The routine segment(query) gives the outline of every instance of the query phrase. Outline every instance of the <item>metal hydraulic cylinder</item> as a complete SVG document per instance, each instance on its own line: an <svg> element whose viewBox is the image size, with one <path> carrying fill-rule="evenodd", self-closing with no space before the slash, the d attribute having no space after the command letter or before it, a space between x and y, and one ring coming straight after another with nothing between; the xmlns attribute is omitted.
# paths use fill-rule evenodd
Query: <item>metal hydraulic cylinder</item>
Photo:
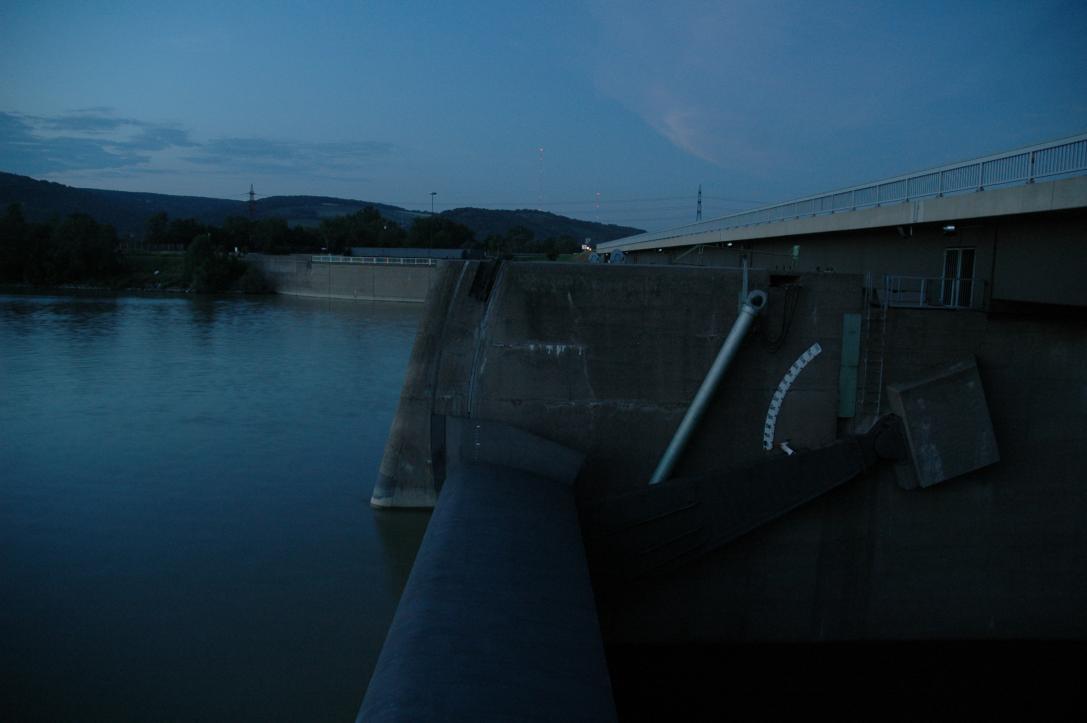
<svg viewBox="0 0 1087 723"><path fill-rule="evenodd" d="M657 466L649 484L658 484L668 478L708 405L720 381L723 377L755 318L765 305L767 298L766 293L760 290L750 292L741 307L739 314L678 428Z"/></svg>

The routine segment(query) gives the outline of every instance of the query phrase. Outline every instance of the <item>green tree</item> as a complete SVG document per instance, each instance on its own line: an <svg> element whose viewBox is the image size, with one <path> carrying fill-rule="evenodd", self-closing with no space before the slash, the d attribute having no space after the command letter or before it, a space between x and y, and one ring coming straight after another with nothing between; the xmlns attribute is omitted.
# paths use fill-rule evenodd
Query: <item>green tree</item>
<svg viewBox="0 0 1087 723"><path fill-rule="evenodd" d="M13 203L8 206L5 216L0 220L0 280L15 282L24 281L24 269L28 255L27 241L28 233L28 225L24 216L21 204Z"/></svg>
<svg viewBox="0 0 1087 723"><path fill-rule="evenodd" d="M408 233L406 246L420 248L430 247L450 249L469 248L474 244L475 239L473 231L468 227L441 216L433 216L417 217Z"/></svg>
<svg viewBox="0 0 1087 723"><path fill-rule="evenodd" d="M241 250L250 248L254 224L250 219L240 216L233 216L225 219L222 228L214 235L229 252L236 248Z"/></svg>
<svg viewBox="0 0 1087 723"><path fill-rule="evenodd" d="M198 236L208 232L208 227L193 218L188 218L184 219L174 219L170 221L167 227L166 238L166 242L172 244L186 247Z"/></svg>
<svg viewBox="0 0 1087 723"><path fill-rule="evenodd" d="M517 225L508 229L505 235L505 248L507 252L514 253L522 253L534 251L535 237L535 233L523 225Z"/></svg>
<svg viewBox="0 0 1087 723"><path fill-rule="evenodd" d="M252 234L252 248L257 251L270 254L279 254L290 253L293 247L291 230L284 219L276 218L266 218L258 221L253 225Z"/></svg>
<svg viewBox="0 0 1087 723"><path fill-rule="evenodd" d="M242 274L243 266L234 257L226 253L212 242L211 233L197 235L186 248L184 268L185 278L193 290L202 293L224 291Z"/></svg>
<svg viewBox="0 0 1087 723"><path fill-rule="evenodd" d="M344 253L353 246L402 246L406 235L399 225L384 218L376 208L369 206L355 213L322 220L320 226L320 233L331 253Z"/></svg>
<svg viewBox="0 0 1087 723"><path fill-rule="evenodd" d="M90 280L104 280L118 273L121 269L117 233L111 225L100 224L87 214L71 214L55 227L53 234L54 247L56 251L56 271L58 280L62 282L76 282Z"/></svg>
<svg viewBox="0 0 1087 723"><path fill-rule="evenodd" d="M151 245L167 244L167 237L169 222L167 212L161 211L150 216L145 223L144 238L145 243Z"/></svg>

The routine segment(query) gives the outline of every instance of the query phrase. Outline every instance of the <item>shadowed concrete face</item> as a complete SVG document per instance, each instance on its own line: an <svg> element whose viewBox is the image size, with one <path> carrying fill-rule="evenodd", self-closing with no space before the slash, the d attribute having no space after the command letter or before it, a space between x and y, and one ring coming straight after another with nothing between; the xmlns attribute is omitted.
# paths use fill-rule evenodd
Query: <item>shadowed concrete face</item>
<svg viewBox="0 0 1087 723"><path fill-rule="evenodd" d="M505 425L450 419L445 430L448 473L359 714L359 721L412 721L615 720L610 683L579 526L572 484L581 463L581 455Z"/></svg>
<svg viewBox="0 0 1087 723"><path fill-rule="evenodd" d="M265 275L277 293L292 296L369 301L423 302L436 274L435 266L415 265L313 262L310 254L296 254L285 256L255 254L247 255L246 262L256 265Z"/></svg>
<svg viewBox="0 0 1087 723"><path fill-rule="evenodd" d="M890 468L845 485L730 543L678 574L635 582L615 608L600 610L608 642L1059 637L1087 636L1087 578L1080 574L1087 537L1087 501L1077 461L1083 444L1086 337L1083 317L1040 317L892 308L880 333L861 330L860 359L873 345L885 349L879 386L919 379L966 357L975 356L995 439L1000 440L1000 461L925 490L901 490ZM735 318L741 275L730 269L510 263L489 274L472 262L445 268L425 313L385 456L373 504L424 504L435 496L433 411L462 410L475 419L500 420L586 453L577 490L591 499L643 489ZM837 419L844 313L865 313L859 276L802 273L789 279L799 289L795 308L785 288L771 285L769 303L743 344L674 473L678 478L749 465L781 452L780 441L799 451L823 447L843 432ZM764 420L789 374L788 392L776 405L773 446L764 448ZM821 350L797 374L789 371L816 342ZM753 273L751 288L770 281Z"/></svg>
<svg viewBox="0 0 1087 723"><path fill-rule="evenodd" d="M496 268L476 261L444 264L429 297L372 501L375 506L430 505L439 482L434 476L430 414L452 414L505 422L587 453L581 480L594 493L646 484L735 321L744 284L738 269L677 267L663 268L577 264L505 263ZM796 358L818 340L824 352L794 382L777 418L777 437L800 447L818 447L835 439L842 313L860 310L860 277L816 275L805 279L796 304L785 308L783 288L771 288L767 307L743 342L676 468L675 475L693 474L727 464L743 464L763 457L764 419L776 389ZM765 271L750 272L749 289L768 289L770 279ZM789 333L771 351L765 343L785 328Z"/></svg>
<svg viewBox="0 0 1087 723"><path fill-rule="evenodd" d="M904 423L912 464L897 465L896 470L900 483L904 488L927 487L997 462L999 455L982 385L974 359L970 358L939 370L920 380L887 386L888 400L892 410Z"/></svg>

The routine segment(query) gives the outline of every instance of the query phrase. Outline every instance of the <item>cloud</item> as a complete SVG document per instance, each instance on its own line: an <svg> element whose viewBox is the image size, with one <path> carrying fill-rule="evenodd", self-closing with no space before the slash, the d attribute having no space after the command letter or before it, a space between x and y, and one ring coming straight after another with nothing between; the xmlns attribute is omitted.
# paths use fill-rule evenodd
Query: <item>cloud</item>
<svg viewBox="0 0 1087 723"><path fill-rule="evenodd" d="M139 125L137 121L117 117L100 112L91 112L83 111L58 116L46 117L31 117L36 127L52 131L83 133L103 133L116 130L131 125Z"/></svg>
<svg viewBox="0 0 1087 723"><path fill-rule="evenodd" d="M1071 5L1050 2L893 5L849 2L807 3L799 1L637 5L599 0L594 8L598 37L589 52L597 90L620 103L679 150L728 172L728 179L742 178L768 184L789 175L791 187L815 190L827 183L854 183L889 173L1079 130L1086 116L1082 88L1085 46L1070 20L1053 22L1071 12ZM1029 39L1052 28L1047 53L1035 53ZM1041 108L1040 121L1030 116Z"/></svg>
<svg viewBox="0 0 1087 723"><path fill-rule="evenodd" d="M164 126L143 126L136 137L125 143L126 147L136 150L145 150L149 151L160 150L172 147L180 147L187 148L199 145L191 140L187 131L183 129Z"/></svg>
<svg viewBox="0 0 1087 723"><path fill-rule="evenodd" d="M323 142L236 137L215 138L204 142L194 140L187 129L178 125L148 122L116 115L110 108L101 107L75 110L52 116L38 116L0 111L0 168L33 176L46 176L57 173L123 171L134 173L171 172L182 174L187 172L237 174L276 172L303 175L353 175L362 166L392 154L396 148L391 144L377 141Z"/></svg>
<svg viewBox="0 0 1087 723"><path fill-rule="evenodd" d="M42 135L41 128L53 129L57 128L39 118L9 113L0 112L0 166L16 172L39 175L75 170L92 169L114 169L132 166L147 162L148 157L137 152L136 148L126 147L122 144L107 144L93 138L65 135Z"/></svg>
<svg viewBox="0 0 1087 723"><path fill-rule="evenodd" d="M394 146L388 143L372 141L348 142L313 142L289 141L254 138L228 137L213 140L199 146L195 153L185 156L185 160L205 166L220 166L224 171L245 170L268 172L332 173L357 170L359 166L390 155L394 150Z"/></svg>
<svg viewBox="0 0 1087 723"><path fill-rule="evenodd" d="M111 114L115 113L115 108L108 106L92 106L83 108L68 109L65 113L70 114Z"/></svg>

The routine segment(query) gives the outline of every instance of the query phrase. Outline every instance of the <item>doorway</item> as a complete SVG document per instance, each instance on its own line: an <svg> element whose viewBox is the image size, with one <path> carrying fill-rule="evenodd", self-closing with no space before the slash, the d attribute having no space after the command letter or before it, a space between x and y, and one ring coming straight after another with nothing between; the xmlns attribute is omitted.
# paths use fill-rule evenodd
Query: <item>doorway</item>
<svg viewBox="0 0 1087 723"><path fill-rule="evenodd" d="M974 284L975 247L955 247L945 249L943 272L941 279L941 290L940 305L957 308L967 308L972 307Z"/></svg>

